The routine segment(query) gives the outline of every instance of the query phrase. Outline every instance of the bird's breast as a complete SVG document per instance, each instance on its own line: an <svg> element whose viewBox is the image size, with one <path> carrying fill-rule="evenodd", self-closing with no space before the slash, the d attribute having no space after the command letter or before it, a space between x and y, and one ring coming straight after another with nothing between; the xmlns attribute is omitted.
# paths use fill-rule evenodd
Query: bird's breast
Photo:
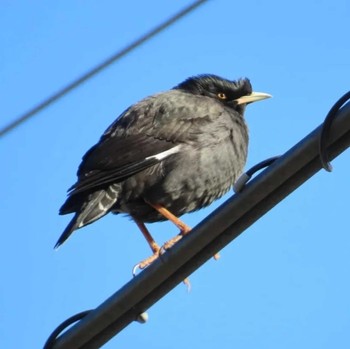
<svg viewBox="0 0 350 349"><path fill-rule="evenodd" d="M190 212L197 210L210 204L228 191L242 171L246 160L246 149L242 152L236 154L234 146L229 142L224 142L212 147L200 149L195 149L191 147L184 147L183 152L175 155L163 162L161 168L152 174L158 178L146 179L142 180L149 183L153 181L152 185L145 185L143 193L141 195L144 200L162 205L178 216ZM162 218L155 211L144 210L140 208L138 212L148 213L139 218L147 222L157 221Z"/></svg>
<svg viewBox="0 0 350 349"><path fill-rule="evenodd" d="M247 154L248 136L245 124L240 127L232 127L224 125L218 130L212 127L208 131L196 134L195 141L181 143L180 151L166 158L156 165L128 179L124 184L123 205L123 211L145 222L152 222L162 220L160 215L146 204L146 201L162 205L177 216L197 210L210 204L228 191L242 172L246 161Z"/></svg>

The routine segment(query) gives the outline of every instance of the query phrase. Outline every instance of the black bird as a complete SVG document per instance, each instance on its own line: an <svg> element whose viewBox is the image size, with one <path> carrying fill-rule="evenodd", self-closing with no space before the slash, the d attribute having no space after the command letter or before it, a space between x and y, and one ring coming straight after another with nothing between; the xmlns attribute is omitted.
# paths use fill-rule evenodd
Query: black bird
<svg viewBox="0 0 350 349"><path fill-rule="evenodd" d="M60 214L76 213L54 247L60 246L75 230L93 222L110 212L117 214L125 213L132 217L142 232L154 254L139 264L141 270L158 257L160 250L159 245L153 240L144 223L170 220L180 228L180 234L166 243L163 248L168 248L190 231L189 227L177 218L185 213L195 211L208 205L226 193L232 186L242 171L246 161L248 141L248 132L244 117L246 104L271 97L269 94L253 92L248 78L232 81L213 75L200 75L189 78L172 89L146 98L128 108L105 132L100 139L84 156L78 170L78 181L69 190L68 198L60 210Z"/></svg>

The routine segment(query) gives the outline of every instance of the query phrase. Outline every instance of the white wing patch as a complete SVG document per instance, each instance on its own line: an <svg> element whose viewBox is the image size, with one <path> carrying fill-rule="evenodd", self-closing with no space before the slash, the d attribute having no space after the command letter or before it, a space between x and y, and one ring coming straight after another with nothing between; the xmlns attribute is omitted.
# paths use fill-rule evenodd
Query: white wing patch
<svg viewBox="0 0 350 349"><path fill-rule="evenodd" d="M162 152L155 155L150 156L145 159L146 160L154 159L154 158L160 161L164 159L173 154L178 153L181 147L181 145L178 145L172 148Z"/></svg>

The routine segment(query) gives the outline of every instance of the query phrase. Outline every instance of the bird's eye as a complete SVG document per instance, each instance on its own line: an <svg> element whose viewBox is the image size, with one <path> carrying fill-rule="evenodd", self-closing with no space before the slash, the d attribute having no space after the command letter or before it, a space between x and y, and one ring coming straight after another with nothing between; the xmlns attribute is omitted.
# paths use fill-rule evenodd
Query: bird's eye
<svg viewBox="0 0 350 349"><path fill-rule="evenodd" d="M223 100L227 99L227 97L225 93L220 92L220 93L217 94L218 98Z"/></svg>

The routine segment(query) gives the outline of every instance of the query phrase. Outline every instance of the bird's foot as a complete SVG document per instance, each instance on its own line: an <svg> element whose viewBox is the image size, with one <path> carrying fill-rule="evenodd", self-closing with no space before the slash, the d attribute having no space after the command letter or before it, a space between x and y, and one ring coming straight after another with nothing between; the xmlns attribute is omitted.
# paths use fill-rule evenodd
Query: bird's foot
<svg viewBox="0 0 350 349"><path fill-rule="evenodd" d="M146 268L154 262L159 257L160 253L160 248L159 250L149 257L143 260L134 266L132 273L133 273L133 276L136 276L138 270L142 270L141 271Z"/></svg>
<svg viewBox="0 0 350 349"><path fill-rule="evenodd" d="M190 232L191 229L190 228L184 232L182 232L174 237L163 244L160 250L162 254L163 253L169 249L179 241L185 235ZM216 260L220 259L220 255L221 254L217 253L212 257Z"/></svg>
<svg viewBox="0 0 350 349"><path fill-rule="evenodd" d="M137 275L138 271L142 271L143 270L153 263L158 258L161 253L161 249L156 253L135 265L132 271L132 273L134 277ZM183 282L186 286L189 293L191 290L191 284L189 278L185 278L183 281Z"/></svg>
<svg viewBox="0 0 350 349"><path fill-rule="evenodd" d="M182 234L179 234L177 235L166 242L165 242L161 248L162 251L165 251L169 249L179 241L183 236Z"/></svg>

